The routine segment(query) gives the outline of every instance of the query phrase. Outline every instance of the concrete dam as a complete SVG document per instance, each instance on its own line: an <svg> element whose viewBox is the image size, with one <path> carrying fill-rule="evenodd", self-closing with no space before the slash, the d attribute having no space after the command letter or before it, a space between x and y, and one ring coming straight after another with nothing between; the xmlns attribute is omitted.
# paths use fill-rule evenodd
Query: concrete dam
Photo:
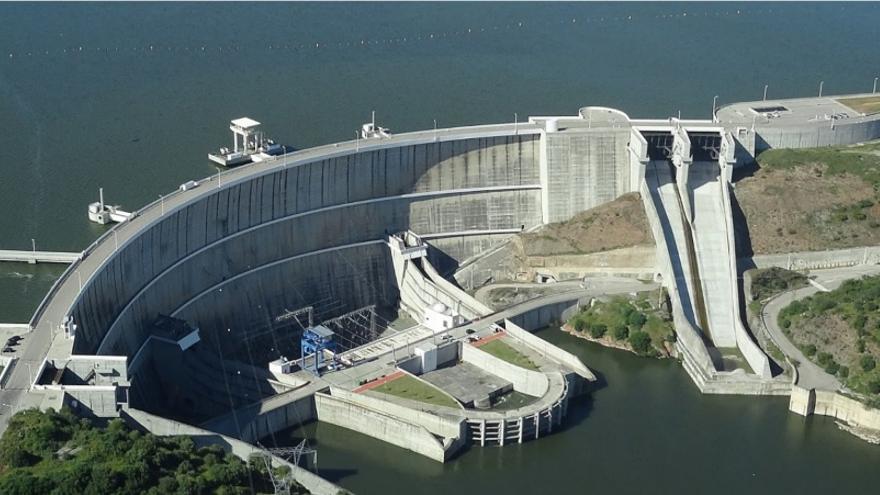
<svg viewBox="0 0 880 495"><path fill-rule="evenodd" d="M711 120L634 119L610 107L585 107L572 116L533 116L526 122L419 131L319 146L236 168L198 181L138 210L88 247L57 281L30 321L31 331L46 336L39 371L23 392L3 398L43 405L72 404L87 414L112 417L129 408L149 410L153 429L164 416L200 425L208 431L252 441L304 419L324 420L362 431L375 430L377 437L442 461L463 444L496 445L536 438L552 431L564 418L567 400L596 377L576 358L528 333L579 304L576 293L495 313L461 289L455 273L523 231L532 231L633 192L640 193L657 248L653 279L668 290L677 336L676 349L694 383L706 393L788 394L791 385L773 374L769 361L739 317L741 306L730 191L734 168L751 162L763 148L847 144L880 137L880 115L864 116L840 103L843 96L734 104L718 109ZM340 369L328 368L318 378L304 373L284 378L264 368L276 357L300 358L299 336L314 321L338 323ZM361 388L393 377L437 388L456 405L426 408L407 401L382 401ZM536 364L527 371L494 358L479 347L499 338ZM535 399L507 412L484 410L473 405L493 400L506 389ZM358 317L406 314L417 323L406 329L377 331ZM474 398L447 383L489 376L499 385ZM11 369L12 383L29 380L22 365ZM156 323L161 316L190 326L168 328ZM389 435L389 424L408 434ZM427 316L446 323L434 328Z"/></svg>

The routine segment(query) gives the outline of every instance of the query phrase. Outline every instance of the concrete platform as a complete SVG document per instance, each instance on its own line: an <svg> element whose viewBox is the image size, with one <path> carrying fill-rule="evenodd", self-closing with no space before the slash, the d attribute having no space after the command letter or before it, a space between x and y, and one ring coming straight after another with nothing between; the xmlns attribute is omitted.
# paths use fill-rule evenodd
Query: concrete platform
<svg viewBox="0 0 880 495"><path fill-rule="evenodd" d="M420 378L445 391L468 407L488 408L491 404L491 399L513 390L513 384L510 382L468 363L458 363L458 364L423 374Z"/></svg>

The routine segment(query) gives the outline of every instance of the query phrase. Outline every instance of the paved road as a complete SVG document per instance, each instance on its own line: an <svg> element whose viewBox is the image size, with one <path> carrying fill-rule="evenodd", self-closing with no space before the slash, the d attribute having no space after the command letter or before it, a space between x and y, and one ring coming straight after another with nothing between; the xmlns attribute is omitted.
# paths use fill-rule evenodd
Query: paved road
<svg viewBox="0 0 880 495"><path fill-rule="evenodd" d="M762 315L762 319L771 338L786 356L790 359L798 362L798 385L807 388L814 388L826 390L839 390L842 385L839 380L811 361L788 339L777 323L779 312L785 307L795 300L801 299L816 293L821 290L814 285L800 289L781 293L765 305ZM829 290L833 290L841 285L844 281L861 277L865 275L875 275L880 274L880 265L869 265L846 268L839 268L828 270L812 271L810 275L815 276L816 281Z"/></svg>
<svg viewBox="0 0 880 495"><path fill-rule="evenodd" d="M35 404L23 400L33 377L42 363L51 344L50 331L38 332L32 332L22 334L25 338L16 348L16 353L7 356L18 358L4 387L0 392L0 435L4 431L11 415L18 410Z"/></svg>
<svg viewBox="0 0 880 495"><path fill-rule="evenodd" d="M599 295L604 294L617 294L655 290L659 284L642 282L632 278L620 277L589 277L585 279L561 281L553 283L538 283L528 282L520 283L510 282L489 284L481 287L474 293L474 297L479 301L493 308L496 301L492 300L489 296L492 291L499 289L522 289L539 291L544 290L545 294L537 295L533 299L574 290L583 289Z"/></svg>

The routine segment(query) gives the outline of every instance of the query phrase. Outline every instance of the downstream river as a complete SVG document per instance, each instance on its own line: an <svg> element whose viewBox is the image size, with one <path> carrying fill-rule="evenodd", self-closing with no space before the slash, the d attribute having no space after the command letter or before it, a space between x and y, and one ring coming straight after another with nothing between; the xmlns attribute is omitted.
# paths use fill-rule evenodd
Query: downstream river
<svg viewBox="0 0 880 495"><path fill-rule="evenodd" d="M605 4L278 4L274 3L0 4L0 212L0 249L39 249L80 251L107 229L87 222L86 208L103 186L107 200L135 210L188 180L217 173L205 154L229 142L228 121L245 115L263 122L266 133L282 143L303 147L352 138L374 109L380 124L398 131L508 121L534 115L575 114L582 105L608 105L640 117L709 117L715 94L721 103L761 98L766 83L770 97L815 95L821 80L826 94L870 91L880 66L877 44L880 4L672 3ZM362 493L606 493L643 492L721 493L768 492L837 493L874 491L880 484L880 450L839 431L832 421L788 415L785 400L701 396L677 363L649 361L592 347L554 331L542 335L577 353L608 382L588 400L573 404L566 431L526 445L471 450L443 467L349 432L318 424L316 437L322 474ZM0 263L0 323L25 322L63 267Z"/></svg>
<svg viewBox="0 0 880 495"><path fill-rule="evenodd" d="M444 466L409 452L332 425L316 423L277 435L278 444L293 444L305 436L318 451L318 466L320 474L358 493L482 494L593 493L603 494L702 493L741 495L745 493L858 493L880 483L880 446L870 445L837 428L833 420L823 417L804 418L787 412L788 398L719 397L701 395L677 361L640 358L626 352L608 349L550 328L538 332L539 336L577 355L583 362L601 374L602 386L588 397L572 402L563 430L534 442L500 447L473 447Z"/></svg>

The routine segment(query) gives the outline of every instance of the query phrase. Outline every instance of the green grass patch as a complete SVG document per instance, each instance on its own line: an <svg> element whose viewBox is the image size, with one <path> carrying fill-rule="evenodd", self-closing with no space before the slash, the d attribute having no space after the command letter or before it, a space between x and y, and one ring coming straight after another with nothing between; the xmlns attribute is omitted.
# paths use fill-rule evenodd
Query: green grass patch
<svg viewBox="0 0 880 495"><path fill-rule="evenodd" d="M875 190L880 191L880 153L880 141L873 141L862 145L796 149L772 149L761 153L757 158L760 168L775 169L783 169L822 164L826 165L827 169L822 173L832 175L851 174L862 178L875 186Z"/></svg>
<svg viewBox="0 0 880 495"><path fill-rule="evenodd" d="M402 398L426 403L434 405L456 408L460 407L458 402L453 399L434 386L429 384L410 375L405 375L401 377L383 384L371 390Z"/></svg>
<svg viewBox="0 0 880 495"><path fill-rule="evenodd" d="M523 368L535 371L539 370L538 366L527 357L500 339L496 339L479 347L479 349L507 362Z"/></svg>
<svg viewBox="0 0 880 495"><path fill-rule="evenodd" d="M765 269L757 269L752 272L752 284L751 286L752 296L755 301L763 301L782 292L808 286L808 280L806 275L796 272L776 267Z"/></svg>

